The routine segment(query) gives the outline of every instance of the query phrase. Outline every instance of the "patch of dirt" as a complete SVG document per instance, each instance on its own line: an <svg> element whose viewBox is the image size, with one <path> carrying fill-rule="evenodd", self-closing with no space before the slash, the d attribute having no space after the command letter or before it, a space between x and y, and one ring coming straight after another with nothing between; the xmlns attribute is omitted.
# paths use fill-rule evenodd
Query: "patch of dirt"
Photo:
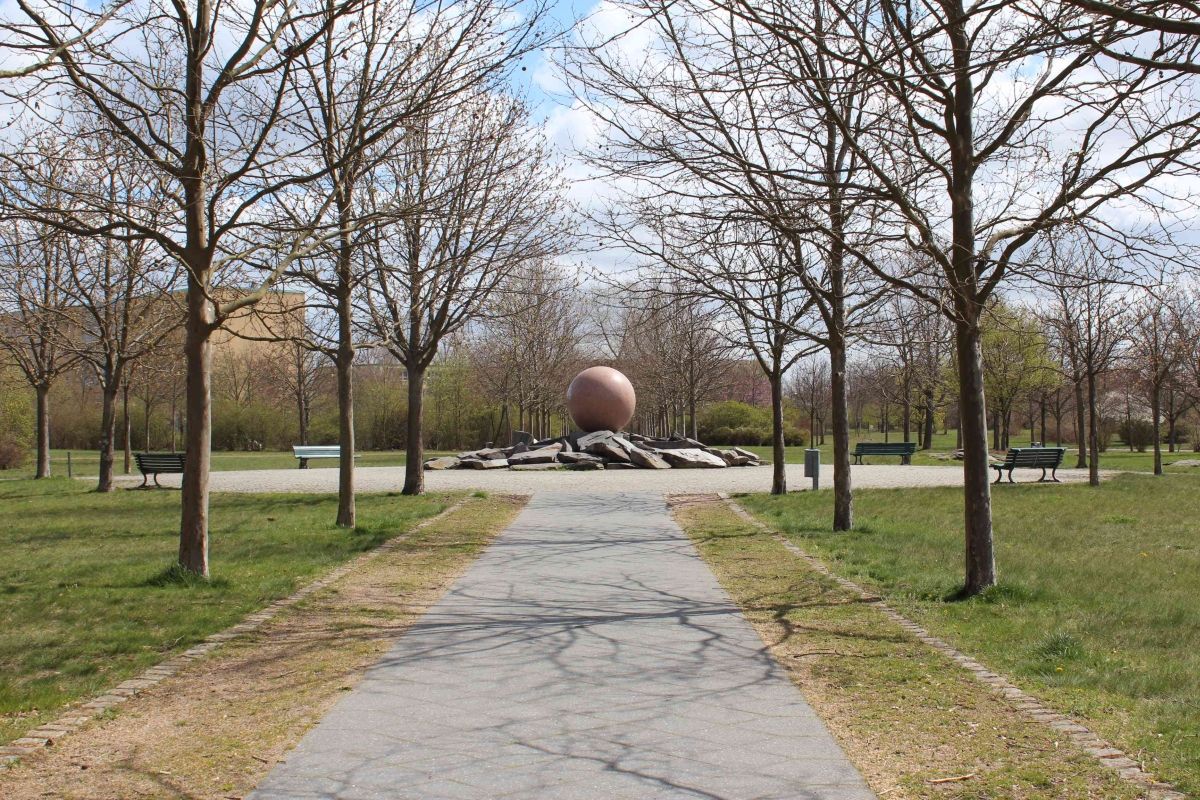
<svg viewBox="0 0 1200 800"><path fill-rule="evenodd" d="M524 504L524 498L495 496L470 499L460 510L409 535L403 542L287 612L255 634L234 640L213 654L82 729L0 774L0 797L9 800L53 797L67 800L149 798L242 798L299 740L426 609L437 600L494 537L509 524Z"/></svg>

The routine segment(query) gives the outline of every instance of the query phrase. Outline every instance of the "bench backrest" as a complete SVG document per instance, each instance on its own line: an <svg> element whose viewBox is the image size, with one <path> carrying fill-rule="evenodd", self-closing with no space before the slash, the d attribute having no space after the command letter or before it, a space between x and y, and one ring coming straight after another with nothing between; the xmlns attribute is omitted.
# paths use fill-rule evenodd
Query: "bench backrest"
<svg viewBox="0 0 1200 800"><path fill-rule="evenodd" d="M294 456L299 458L340 457L341 449L339 445L330 445L328 446L293 446Z"/></svg>
<svg viewBox="0 0 1200 800"><path fill-rule="evenodd" d="M134 456L139 470L158 471L183 470L186 454L182 453L135 453Z"/></svg>
<svg viewBox="0 0 1200 800"><path fill-rule="evenodd" d="M915 453L917 443L911 442L887 443L865 442L859 442L856 446L856 451L866 454L883 455L911 454Z"/></svg>
<svg viewBox="0 0 1200 800"><path fill-rule="evenodd" d="M1061 464L1066 448L1055 448L1012 448L1006 453L1005 465L1016 467L1055 467Z"/></svg>

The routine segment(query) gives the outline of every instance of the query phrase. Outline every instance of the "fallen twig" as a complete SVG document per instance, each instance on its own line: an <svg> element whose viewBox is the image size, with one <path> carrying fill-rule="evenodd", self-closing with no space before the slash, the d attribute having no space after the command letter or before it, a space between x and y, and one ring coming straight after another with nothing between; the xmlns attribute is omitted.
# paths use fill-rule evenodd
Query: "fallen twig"
<svg viewBox="0 0 1200 800"><path fill-rule="evenodd" d="M976 777L976 773L970 773L970 774L927 780L926 782L930 784L941 784L964 781Z"/></svg>

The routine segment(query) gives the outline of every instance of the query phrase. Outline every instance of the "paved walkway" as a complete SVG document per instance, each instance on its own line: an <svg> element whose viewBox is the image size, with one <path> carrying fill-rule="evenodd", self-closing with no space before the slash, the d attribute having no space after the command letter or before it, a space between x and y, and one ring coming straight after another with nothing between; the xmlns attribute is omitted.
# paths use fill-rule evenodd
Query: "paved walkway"
<svg viewBox="0 0 1200 800"><path fill-rule="evenodd" d="M668 514L661 495L644 493L594 495L541 493L438 603L301 742L251 796L257 800L320 798L520 798L524 800L695 798L866 800L874 796Z"/></svg>
<svg viewBox="0 0 1200 800"><path fill-rule="evenodd" d="M426 472L426 485L431 491L480 489L497 492L529 494L544 491L610 492L649 491L664 493L769 492L772 473L771 466L753 468L585 471L448 470ZM214 492L313 492L336 493L338 471L330 467L308 469L212 471L209 484ZM946 466L902 466L894 464L873 464L851 467L854 488L898 488L963 485L962 465L953 463ZM355 470L357 490L364 492L396 491L403 485L403 467L361 467ZM789 488L794 491L811 488L811 480L803 477L803 465L789 464L787 468ZM1058 470L1058 476L1066 482L1087 480L1086 470ZM1026 469L1015 474L1018 482L1036 481L1041 472ZM821 488L832 487L832 465L822 465ZM178 475L161 476L162 485L179 486ZM141 482L140 476L126 478L122 476L117 479L134 486Z"/></svg>

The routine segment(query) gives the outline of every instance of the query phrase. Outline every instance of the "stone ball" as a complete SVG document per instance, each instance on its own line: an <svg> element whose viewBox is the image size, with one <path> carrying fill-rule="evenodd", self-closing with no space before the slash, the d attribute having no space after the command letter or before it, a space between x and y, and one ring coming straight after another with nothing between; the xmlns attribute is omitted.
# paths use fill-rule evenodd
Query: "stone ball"
<svg viewBox="0 0 1200 800"><path fill-rule="evenodd" d="M581 371L571 382L567 391L567 408L577 427L584 432L603 430L620 431L634 416L636 399L634 388L626 376L617 370L604 366L595 366Z"/></svg>

